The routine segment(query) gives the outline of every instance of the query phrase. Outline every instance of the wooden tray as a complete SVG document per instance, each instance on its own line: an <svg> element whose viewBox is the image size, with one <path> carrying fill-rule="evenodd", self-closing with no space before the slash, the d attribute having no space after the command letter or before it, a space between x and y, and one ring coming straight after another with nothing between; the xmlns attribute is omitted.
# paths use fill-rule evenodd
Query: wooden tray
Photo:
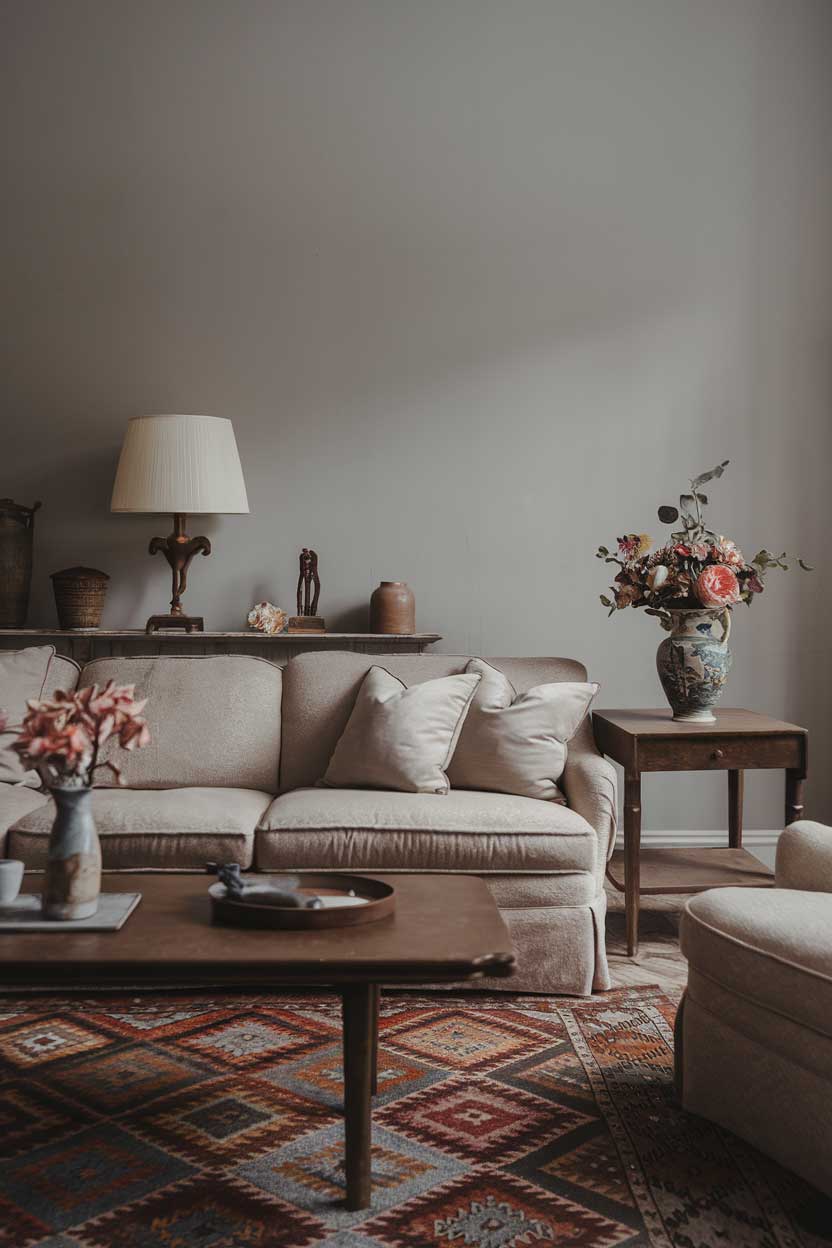
<svg viewBox="0 0 832 1248"><path fill-rule="evenodd" d="M216 883L209 887L213 922L234 926L290 930L315 930L362 925L382 919L394 911L396 899L395 887L371 877L341 874L302 872L297 874L302 883L300 891L311 896L329 898L346 897L351 891L366 903L327 907L319 909L286 908L233 899L228 895L224 884ZM253 882L268 883L269 876L253 877Z"/></svg>

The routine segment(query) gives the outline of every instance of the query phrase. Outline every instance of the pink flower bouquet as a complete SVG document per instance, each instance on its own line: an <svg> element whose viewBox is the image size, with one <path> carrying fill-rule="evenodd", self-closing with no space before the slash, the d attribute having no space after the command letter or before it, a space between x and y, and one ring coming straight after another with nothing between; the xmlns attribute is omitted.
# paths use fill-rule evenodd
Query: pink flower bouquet
<svg viewBox="0 0 832 1248"><path fill-rule="evenodd" d="M122 783L121 771L113 761L100 759L101 750L107 741L114 740L125 750L145 747L150 741L150 732L141 714L147 700L136 701L134 685L118 686L111 680L103 688L93 685L72 693L58 691L51 700L29 700L21 729L13 747L27 766L37 770L46 786L92 788L97 769L106 768L113 772L118 783Z"/></svg>
<svg viewBox="0 0 832 1248"><path fill-rule="evenodd" d="M670 628L669 611L687 609L727 609L742 601L749 605L755 596L763 592L766 573L772 568L788 569L790 556L785 553L774 555L763 548L749 563L733 541L706 528L702 509L709 501L701 488L710 480L722 477L728 460L691 480L689 493L681 495L679 508L663 505L657 511L662 523L673 524L681 520L681 527L671 534L670 540L651 553L652 541L646 534L631 534L618 539L616 553L612 554L604 545L598 548L596 557L619 567L609 596L602 593L599 598L610 614L629 606L644 607L647 614L658 616L664 627ZM798 565L806 571L812 570L800 559Z"/></svg>

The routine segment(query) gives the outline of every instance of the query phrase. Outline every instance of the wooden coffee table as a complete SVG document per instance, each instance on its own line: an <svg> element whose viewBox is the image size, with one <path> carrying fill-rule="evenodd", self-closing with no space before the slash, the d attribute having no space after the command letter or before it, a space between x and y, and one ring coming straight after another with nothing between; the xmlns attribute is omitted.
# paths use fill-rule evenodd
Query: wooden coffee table
<svg viewBox="0 0 832 1248"><path fill-rule="evenodd" d="M346 1203L349 1210L365 1209L371 1202L371 1107L377 1060L379 985L451 982L513 974L514 956L508 932L485 881L475 877L444 874L376 876L396 886L397 904L394 915L363 926L305 932L251 930L211 924L207 876L118 874L104 875L104 891L142 892L142 901L120 932L0 933L0 985L56 988L222 986L330 985L341 991L343 1012ZM38 892L42 876L27 876L23 891Z"/></svg>

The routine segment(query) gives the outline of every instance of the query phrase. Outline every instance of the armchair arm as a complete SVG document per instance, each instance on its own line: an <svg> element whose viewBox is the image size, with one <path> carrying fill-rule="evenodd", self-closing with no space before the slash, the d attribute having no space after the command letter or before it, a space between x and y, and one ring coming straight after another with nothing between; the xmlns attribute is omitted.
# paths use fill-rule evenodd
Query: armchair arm
<svg viewBox="0 0 832 1248"><path fill-rule="evenodd" d="M832 893L832 828L816 822L804 820L795 823L786 828L779 838L776 852L775 883L776 887Z"/></svg>
<svg viewBox="0 0 832 1248"><path fill-rule="evenodd" d="M569 808L583 817L596 831L598 838L598 876L603 881L607 862L614 850L617 822L617 775L613 764L597 751L588 718L579 732L568 745L566 764L561 783Z"/></svg>

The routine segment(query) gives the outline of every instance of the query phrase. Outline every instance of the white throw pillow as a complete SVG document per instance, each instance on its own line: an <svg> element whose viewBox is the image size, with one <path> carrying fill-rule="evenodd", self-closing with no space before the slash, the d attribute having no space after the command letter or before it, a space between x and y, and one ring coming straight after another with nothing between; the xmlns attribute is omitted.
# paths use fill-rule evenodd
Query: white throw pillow
<svg viewBox="0 0 832 1248"><path fill-rule="evenodd" d="M50 661L55 653L54 645L14 651L0 651L0 709L7 714L10 731L0 734L0 783L24 783L35 788L41 784L37 772L24 770L18 755L10 747L16 738L30 699L40 699L43 695Z"/></svg>
<svg viewBox="0 0 832 1248"><path fill-rule="evenodd" d="M481 659L471 659L465 672L481 675L481 679L447 773L452 787L493 791L547 800L564 801L556 782L562 777L567 755L567 743L577 732L599 687L596 683L558 682L536 686L519 696L505 675Z"/></svg>
<svg viewBox="0 0 832 1248"><path fill-rule="evenodd" d="M357 787L421 793L448 793L449 785L445 770L454 751L464 719L480 680L479 673L465 673L430 680L408 687L381 667L372 666L363 680L351 715L331 758L322 784L331 787Z"/></svg>

